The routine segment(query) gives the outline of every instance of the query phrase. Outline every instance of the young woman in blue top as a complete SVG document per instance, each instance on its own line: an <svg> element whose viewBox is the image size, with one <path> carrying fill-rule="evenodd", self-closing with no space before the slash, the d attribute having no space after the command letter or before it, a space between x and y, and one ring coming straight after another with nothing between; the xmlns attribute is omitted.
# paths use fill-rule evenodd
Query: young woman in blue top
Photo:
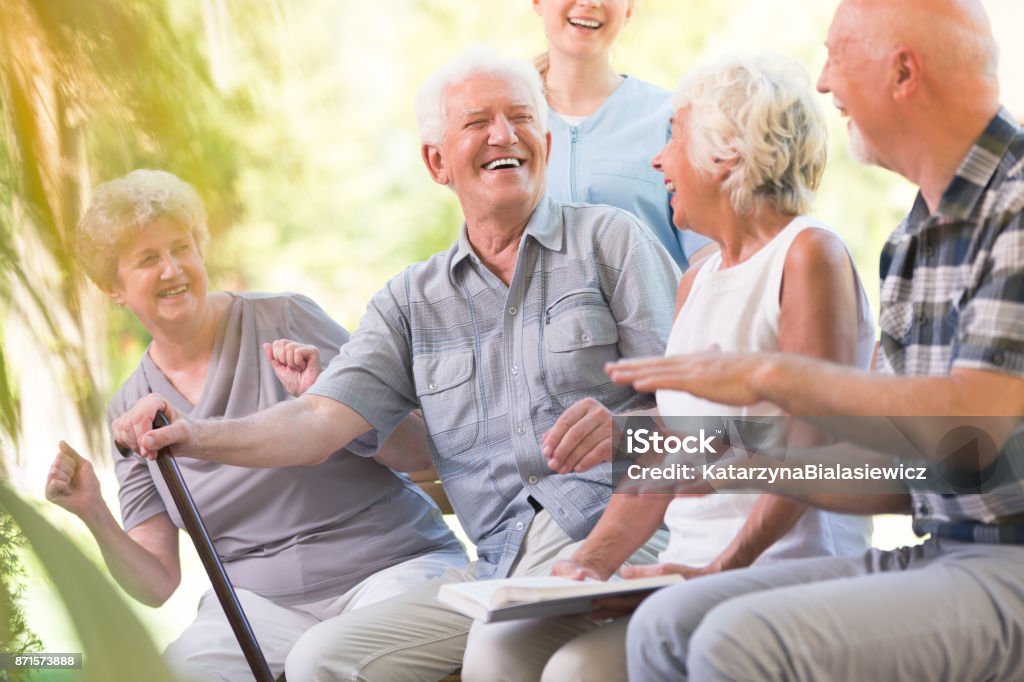
<svg viewBox="0 0 1024 682"><path fill-rule="evenodd" d="M675 229L663 177L651 167L651 161L668 140L671 113L670 92L629 76L620 75L611 67L610 49L633 13L633 0L532 0L536 12L543 20L549 50L535 60L543 78L551 114L548 123L552 138L548 175L548 192L558 200L612 205L630 211L646 223L684 271L689 257L709 240L690 232Z"/></svg>

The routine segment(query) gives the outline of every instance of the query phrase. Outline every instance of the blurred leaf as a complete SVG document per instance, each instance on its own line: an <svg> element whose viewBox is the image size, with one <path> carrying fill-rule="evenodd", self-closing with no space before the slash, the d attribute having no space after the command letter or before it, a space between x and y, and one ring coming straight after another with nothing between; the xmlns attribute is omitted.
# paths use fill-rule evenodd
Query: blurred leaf
<svg viewBox="0 0 1024 682"><path fill-rule="evenodd" d="M0 510L6 511L18 526L31 549L38 556L61 599L83 645L84 663L80 679L90 682L174 682L172 676L140 622L95 566L62 534L4 485L0 484Z"/></svg>
<svg viewBox="0 0 1024 682"><path fill-rule="evenodd" d="M0 4L0 180L0 301L8 323L27 330L37 345L58 361L59 380L69 407L75 410L94 450L105 444L103 407L111 391L110 358L117 356L103 320L109 305L91 292L72 251L74 230L94 183L107 180L140 166L165 168L194 183L206 196L212 231L223 230L238 208L232 186L237 167L236 141L223 112L247 110L245 97L217 92L201 50L202 26L173 27L165 0L6 0ZM17 392L0 377L0 427L14 440L19 436ZM0 350L0 367L12 368L10 353Z"/></svg>

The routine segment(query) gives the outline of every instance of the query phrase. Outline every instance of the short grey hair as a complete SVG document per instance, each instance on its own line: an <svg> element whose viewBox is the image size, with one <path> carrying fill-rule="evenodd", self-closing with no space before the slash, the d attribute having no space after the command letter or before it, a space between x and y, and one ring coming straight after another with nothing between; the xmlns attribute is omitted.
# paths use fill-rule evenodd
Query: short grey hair
<svg viewBox="0 0 1024 682"><path fill-rule="evenodd" d="M169 218L192 236L201 255L208 240L207 215L199 195L191 185L169 172L157 170L139 169L96 187L90 206L79 223L76 232L76 254L87 275L104 291L109 291L116 281L119 254L135 236L161 217Z"/></svg>
<svg viewBox="0 0 1024 682"><path fill-rule="evenodd" d="M526 86L535 117L545 132L547 128L547 107L541 78L534 66L526 61L504 57L489 46L476 46L465 51L457 57L443 65L424 81L417 93L415 105L416 115L422 144L440 144L445 132L447 111L447 94L450 87L461 82L474 75L483 74L498 76L509 82Z"/></svg>
<svg viewBox="0 0 1024 682"><path fill-rule="evenodd" d="M723 184L733 206L741 215L758 211L766 201L783 213L807 213L822 176L827 158L827 125L806 69L796 61L772 52L751 55L733 55L698 67L681 80L672 97L673 110L689 109L689 161L696 168L712 173L716 161L733 161L735 165Z"/></svg>

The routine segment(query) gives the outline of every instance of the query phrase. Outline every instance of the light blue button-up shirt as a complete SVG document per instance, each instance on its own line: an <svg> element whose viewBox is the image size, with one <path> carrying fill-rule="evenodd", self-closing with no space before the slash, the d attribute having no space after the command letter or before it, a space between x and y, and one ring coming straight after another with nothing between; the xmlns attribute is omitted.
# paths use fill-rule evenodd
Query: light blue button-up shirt
<svg viewBox="0 0 1024 682"><path fill-rule="evenodd" d="M679 271L657 239L630 214L610 207L560 203L544 197L526 227L509 287L479 261L464 232L450 250L406 269L373 298L357 331L309 391L345 403L386 434L412 409L421 407L432 446L434 463L454 509L478 553L477 573L481 577L505 576L510 569L535 512L528 498L537 500L573 540L583 539L602 514L612 490L610 464L581 474L560 475L551 471L540 453L540 439L568 406L590 396L617 412L651 402L628 388L610 383L603 366L622 357L662 355L671 325Z"/></svg>

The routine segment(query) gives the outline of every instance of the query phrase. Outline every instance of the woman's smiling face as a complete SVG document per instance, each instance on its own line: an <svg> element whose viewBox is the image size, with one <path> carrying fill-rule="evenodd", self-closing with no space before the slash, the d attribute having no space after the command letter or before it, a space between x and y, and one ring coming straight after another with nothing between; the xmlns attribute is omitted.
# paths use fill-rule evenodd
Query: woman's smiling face
<svg viewBox="0 0 1024 682"><path fill-rule="evenodd" d="M203 309L207 292L207 275L202 258L191 234L165 216L154 221L130 240L119 252L116 278L109 294L120 304L127 306L148 330L164 325L188 322Z"/></svg>
<svg viewBox="0 0 1024 682"><path fill-rule="evenodd" d="M545 32L550 49L572 57L586 57L608 52L631 16L633 8L633 0L533 0L534 9L543 19Z"/></svg>

